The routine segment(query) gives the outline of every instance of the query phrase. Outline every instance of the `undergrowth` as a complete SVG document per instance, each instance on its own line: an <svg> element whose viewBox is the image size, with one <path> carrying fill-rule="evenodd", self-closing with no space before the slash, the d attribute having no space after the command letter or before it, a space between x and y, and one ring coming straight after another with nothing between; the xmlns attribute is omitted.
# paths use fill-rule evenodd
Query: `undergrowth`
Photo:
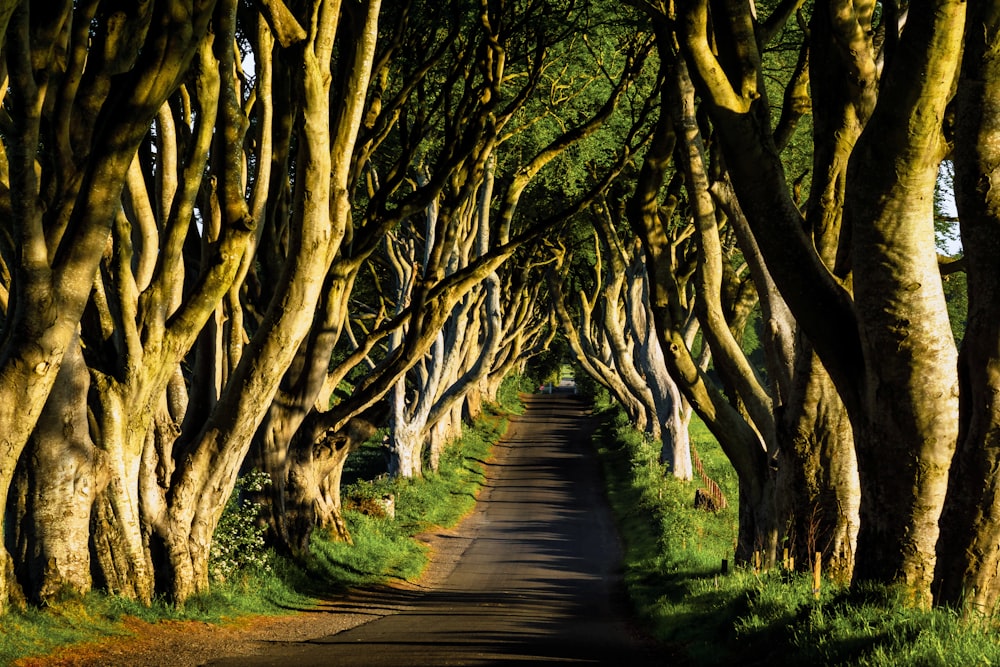
<svg viewBox="0 0 1000 667"><path fill-rule="evenodd" d="M650 442L630 427L616 409L607 407L605 423L596 438L625 545L626 586L642 621L671 653L670 665L849 665L862 667L1000 665L1000 633L994 621L963 621L950 611L913 609L893 591L875 586L853 591L824 580L819 601L813 598L811 575L781 569L759 574L748 568L732 566L738 518L738 484L733 471L715 440L696 418L690 432L709 475L719 483L730 504L718 514L695 509L693 499L700 482L682 482L670 477L658 462L658 443ZM727 574L722 572L722 560L727 560Z"/></svg>

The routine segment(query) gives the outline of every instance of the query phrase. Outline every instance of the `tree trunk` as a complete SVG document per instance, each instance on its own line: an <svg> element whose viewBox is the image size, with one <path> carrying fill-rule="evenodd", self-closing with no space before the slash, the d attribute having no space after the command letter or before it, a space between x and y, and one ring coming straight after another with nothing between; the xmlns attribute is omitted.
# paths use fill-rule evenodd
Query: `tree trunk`
<svg viewBox="0 0 1000 667"><path fill-rule="evenodd" d="M20 536L25 562L24 590L32 600L44 603L65 592L86 593L92 586L89 542L91 511L95 499L107 483L109 478L106 458L91 440L87 414L87 396L90 380L77 336L66 351L53 389L49 396L34 433L25 451L22 472L27 477L26 516L21 525L27 533Z"/></svg>
<svg viewBox="0 0 1000 667"><path fill-rule="evenodd" d="M244 466L245 470L258 469L269 474L272 483L262 493L261 501L269 515L269 525L279 543L294 553L303 554L314 525L306 525L305 518L288 507L304 508L321 497L324 478L315 473L313 449L323 444L307 442L297 435L310 414L317 409L316 402L327 378L330 360L347 316L347 301L360 263L340 258L329 273L311 330L299 348L291 365L284 375L275 400L271 404L254 438L254 446ZM341 539L347 539L346 528L338 516L335 531ZM303 488L310 482L316 483L312 489ZM306 514L315 517L320 514Z"/></svg>
<svg viewBox="0 0 1000 667"><path fill-rule="evenodd" d="M144 174L143 150L130 166L122 213L116 218L112 250L105 259L85 331L95 383L95 417L100 433L99 445L110 460L111 482L99 502L93 532L98 574L109 591L148 602L159 592L170 590L163 563L162 542L156 535L164 530L171 485L176 468L175 445L184 427L197 432L212 409L238 352L224 338L233 331L224 322L225 298L244 265L244 253L254 239L255 220L248 209L241 172L247 124L234 71L232 43L236 33L237 2L225 0L214 16L213 31L198 44L198 70L190 85L191 103L197 106L197 121L191 128L173 103L161 107L147 150L157 150L156 168ZM194 400L189 400L181 363L196 343L194 370ZM203 215L200 233L194 237L192 217L197 206ZM197 276L190 271L192 255L200 260ZM269 133L269 120L258 124L261 134ZM266 190L266 173L254 184ZM261 65L259 83L268 79ZM258 154L267 163L268 148Z"/></svg>
<svg viewBox="0 0 1000 667"><path fill-rule="evenodd" d="M894 71L898 75L884 82L876 108L851 158L845 212L852 230L851 255L854 269L855 299L865 365L863 413L853 419L862 494L855 581L897 582L906 586L917 604L929 603L941 513L948 482L948 472L958 435L958 397L957 356L938 269L933 224L933 197L940 161L947 149L941 127L960 59L965 3L953 2L931 14L909 15L906 32L927 38L923 64Z"/></svg>
<svg viewBox="0 0 1000 667"><path fill-rule="evenodd" d="M422 476L423 429L412 421L394 425L389 448L389 460L388 473L390 477L400 477L406 479L416 478Z"/></svg>
<svg viewBox="0 0 1000 667"><path fill-rule="evenodd" d="M657 130L640 172L635 191L627 207L629 222L643 245L650 279L650 303L658 338L668 371L691 405L718 440L739 477L742 502L739 559L747 558L751 550L764 549L764 562L769 565L775 562L779 529L774 498L774 478L767 461L767 453L759 433L707 378L692 355L684 336L686 295L684 274L678 270L678 253L667 227L669 211L658 201L667 168L678 142L674 126L675 109L680 104L677 74L664 62L660 73L669 78L663 88Z"/></svg>
<svg viewBox="0 0 1000 667"><path fill-rule="evenodd" d="M118 208L125 175L153 117L187 71L195 46L205 33L215 2L206 2L184 12L170 12L168 7L143 5L127 12L115 12L113 18L86 16L76 3L63 3L60 11L31 13L32 27L28 27L29 11L11 15L4 11L0 15L20 22L4 32L11 124L4 141L11 179L4 195L11 212L11 240L17 247L17 265L11 267L17 289L11 296L0 363L0 424L5 435L0 452L0 515L6 515L5 505L15 466L38 418L81 317ZM103 49L104 58L63 57L78 46L65 42L81 24L88 27L96 48ZM10 595L8 569L0 566L0 612ZM36 30L60 36L58 45L26 39ZM51 159L36 161L42 145ZM0 561L7 562L7 554L0 551Z"/></svg>
<svg viewBox="0 0 1000 667"><path fill-rule="evenodd" d="M824 570L843 581L849 581L852 573L859 519L860 491L858 481L852 429L843 404L828 376L806 342L802 340L788 399L779 420L779 452L777 456L779 515L789 519L788 538L797 563L810 563L814 553L823 552Z"/></svg>
<svg viewBox="0 0 1000 667"><path fill-rule="evenodd" d="M308 424L304 426L299 437L307 442L308 446L299 445L294 448L296 459L290 467L283 510L286 514L289 536L296 541L292 545L294 554L301 556L308 554L309 539L314 529L324 530L332 539L349 542L351 538L341 512L340 481L344 465L350 452L355 450L376 431L376 425L360 417L352 420L341 432L320 434Z"/></svg>
<svg viewBox="0 0 1000 667"><path fill-rule="evenodd" d="M833 379L852 417L862 494L854 582L902 583L917 603L927 603L948 468L957 437L957 399L956 356L939 279L934 245L932 197L939 163L946 149L941 130L960 58L966 4L956 0L936 4L934 11L909 11L904 39L885 42L894 48L880 82L865 78L878 68L844 70L852 86L878 86L878 101L851 157L845 195L845 225L854 290L853 304L846 285L830 272L803 229L801 216L791 198L770 130L769 110L760 79L760 58L749 9L729 19L740 71L728 80L711 46L706 3L693 3L684 10L680 39L685 55L697 70L702 91L718 132L736 192L779 289ZM859 47L872 45L861 21L846 21ZM816 39L830 36L819 30Z"/></svg>
<svg viewBox="0 0 1000 667"><path fill-rule="evenodd" d="M1000 11L991 3L970 6L962 76L956 101L955 188L967 271L969 302L968 320L959 365L962 396L959 444L951 467L947 498L942 516L934 590L938 602L962 607L966 615L993 615L1000 600L1000 471L1000 362L1000 277L997 270L997 259L1000 255L1000 206L997 165L1000 158L1000 111L995 103L1000 93L1000 62L997 58Z"/></svg>
<svg viewBox="0 0 1000 667"><path fill-rule="evenodd" d="M302 95L302 119L299 125L295 202L291 223L293 248L259 328L248 344L207 424L178 457L178 469L168 497L166 515L158 532L166 550L170 582L167 594L178 603L207 588L209 551L212 533L235 485L237 475L255 433L275 395L280 382L310 328L327 272L348 228L350 205L347 190L349 173L373 61L379 9L379 0L371 0L364 8L358 30L342 43L348 69L340 95L332 97L330 65L342 7L335 1L311 6L316 14L302 24L310 26L309 38L303 49L298 92ZM343 102L337 113L332 113L331 100ZM342 121L331 127L334 117Z"/></svg>
<svg viewBox="0 0 1000 667"><path fill-rule="evenodd" d="M645 269L645 263L641 249L633 258L629 268L629 325L637 344L636 360L653 393L657 417L660 423L661 454L660 459L674 477L686 481L694 479L688 429L691 412L683 409L684 400L676 384L669 375L657 337L652 316L648 311L649 296L648 273Z"/></svg>

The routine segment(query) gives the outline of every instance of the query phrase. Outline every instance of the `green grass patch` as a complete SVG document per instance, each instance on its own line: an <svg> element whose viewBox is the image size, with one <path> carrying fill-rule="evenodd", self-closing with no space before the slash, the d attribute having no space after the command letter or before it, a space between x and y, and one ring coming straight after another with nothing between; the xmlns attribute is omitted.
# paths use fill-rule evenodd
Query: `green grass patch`
<svg viewBox="0 0 1000 667"><path fill-rule="evenodd" d="M288 610L312 606L316 600L304 592L305 588L294 583L296 578L302 583L307 581L300 569L277 557L271 572L245 572L221 584L214 585L209 593L193 597L182 609L159 600L148 606L127 599L94 592L81 596L70 595L41 607L29 607L23 610L13 609L0 617L0 665L7 665L20 658L44 655L66 646L113 636L130 636L125 620L133 618L152 623L167 621L199 621L207 623L222 624L243 616L287 614ZM281 575L289 573L293 576L287 579Z"/></svg>
<svg viewBox="0 0 1000 667"><path fill-rule="evenodd" d="M505 377L500 386L497 393L497 403L500 410L510 414L523 414L524 406L520 398L520 394L531 394L537 391L538 383L533 379L520 374L510 374Z"/></svg>
<svg viewBox="0 0 1000 667"><path fill-rule="evenodd" d="M854 592L824 581L819 601L813 598L811 575L777 570L761 574L731 564L738 522L738 484L732 467L701 421L694 419L690 433L708 474L721 485L730 506L716 514L694 509L693 499L700 482L681 482L667 475L658 461L659 446L633 430L615 408L608 408L604 424L595 436L625 546L625 579L630 597L644 625L672 652L671 665L855 665L860 667L980 665L1000 665L1000 630L995 620L963 621L948 610L921 610L906 606L893 591L875 587ZM721 573L722 559L729 561L728 574Z"/></svg>
<svg viewBox="0 0 1000 667"><path fill-rule="evenodd" d="M296 590L274 573L245 573L213 588L210 593L193 597L182 609L158 600L149 606L127 599L94 592L80 596L70 595L41 607L29 607L23 610L13 609L0 617L0 665L7 665L20 658L44 655L66 646L113 636L130 636L131 632L126 625L126 619L133 618L152 623L164 621L197 621L220 624L241 616L288 613L288 608L314 605L313 599Z"/></svg>

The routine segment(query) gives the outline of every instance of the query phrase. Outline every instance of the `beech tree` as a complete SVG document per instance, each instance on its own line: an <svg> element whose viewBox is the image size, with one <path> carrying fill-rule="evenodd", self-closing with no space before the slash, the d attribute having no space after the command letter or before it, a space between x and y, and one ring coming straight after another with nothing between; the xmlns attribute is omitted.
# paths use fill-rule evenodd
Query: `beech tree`
<svg viewBox="0 0 1000 667"><path fill-rule="evenodd" d="M968 9L962 68L955 101L955 190L967 271L969 312L959 360L959 386L961 391L958 448L952 462L937 551L934 592L940 602L956 605L964 604L966 612L991 614L1000 598L996 548L1000 520L996 481L997 435L1000 424L997 402L998 313L997 268L991 257L996 249L998 217L996 193L991 185L996 179L996 121L998 73L995 55L1000 18L994 5L980 4Z"/></svg>
<svg viewBox="0 0 1000 667"><path fill-rule="evenodd" d="M966 31L966 4L910 2L905 13L894 3L816 2L809 15L810 89L818 114L813 128L814 160L812 192L805 208L797 205L777 149L779 136L763 81L761 45L801 4L777 3L766 17L746 3L729 3L723 11L711 11L707 2L685 2L676 13L677 63L689 66L703 106L711 119L738 202L778 289L829 376L850 418L860 484L860 519L853 580L903 584L917 603L929 601L949 469L964 419L960 406L957 355L947 316L934 239L934 188L941 160L950 149L945 130L953 90L964 90L958 74ZM970 572L978 567L965 555Z"/></svg>
<svg viewBox="0 0 1000 667"><path fill-rule="evenodd" d="M704 105L696 95L697 71L690 73L687 62L675 48L677 19L664 4L636 3L650 19L657 35L660 63L658 123L628 204L629 221L644 248L650 274L650 300L668 370L691 404L723 445L739 476L742 500L738 559L762 548L766 563L772 563L781 539L805 556L820 547L828 561L842 572L850 572L856 521L857 493L849 429L838 398L804 340L798 336L798 324L774 287L770 266L766 267L732 182L729 154L719 152L718 130L698 108ZM775 118L774 161L783 168L780 155L801 115L809 108L802 101L806 58L787 68L786 95L781 115ZM683 333L688 279L694 287L696 311L723 385L717 388L699 368ZM767 374L766 383L747 359L741 347L742 329L759 298ZM674 238L683 226L675 217L690 220L690 232L697 244L697 269L691 278L678 264ZM785 23L794 5L783 5L759 25L759 48L763 48ZM737 256L747 271L739 276Z"/></svg>
<svg viewBox="0 0 1000 667"><path fill-rule="evenodd" d="M355 142L360 128L377 39L379 2L348 8L335 2L315 4L299 23L307 27L303 48L298 51L301 100L294 189L289 224L289 256L259 327L250 340L209 417L191 441L178 465L159 537L164 540L173 576L170 587L173 598L180 600L207 587L207 560L213 530L232 489L252 438L300 344L308 335L330 262L347 234L351 209L347 189ZM335 40L343 56L339 95L331 95L332 52ZM342 18L352 29L338 31Z"/></svg>
<svg viewBox="0 0 1000 667"><path fill-rule="evenodd" d="M357 201L365 205L352 226L352 243L333 263L330 292L339 295L316 321L308 348L300 348L299 357L285 383L288 388L274 403L260 438L263 468L279 479L271 505L280 536L294 549L302 549L314 525L332 528L335 535L346 536L338 512L337 494L322 480L335 478L352 440L335 434L382 400L388 390L423 360L457 303L475 304L475 296L467 296L523 244L540 233L541 224L517 236L511 233L514 204L508 202L504 230L489 240L490 253L483 252L475 261L458 260L470 250L466 241L481 213L476 208L491 156L503 139L502 134L533 93L546 62L544 48L564 37L566 17L545 2L488 9L484 15L469 15L461 2L445 13L435 6L403 13L387 49L379 58L380 67L354 169ZM341 366L328 373L329 359L346 320L346 305L355 276L389 231L398 225L406 238L421 239L419 279L405 290L408 303L395 303L393 322L373 330ZM597 120L571 130L517 176L505 193L513 203L536 172L565 146L593 131L614 107L614 100L629 79L630 68L626 67L619 87L599 111ZM348 400L331 407L326 401L331 387L374 349L384 356ZM341 444L323 449L338 461L330 468L312 444L321 433ZM292 502L285 479L308 484L311 490L296 486L297 499ZM296 470L296 461L308 462L314 471ZM377 347L390 331L394 332L388 348ZM425 428L415 427L412 440L418 443ZM410 52L430 54L425 60L411 60ZM412 192L402 193L402 185L415 182ZM282 524L294 521L297 528L290 532ZM327 508L320 517L314 511L319 505ZM454 22L441 26L442 15Z"/></svg>
<svg viewBox="0 0 1000 667"><path fill-rule="evenodd" d="M214 8L211 31L193 49L198 67L142 130L149 138L123 179L127 186L113 213L114 229L82 328L86 359L94 379L93 432L100 471L81 453L74 458L76 486L99 494L91 538L106 588L147 601L160 592L179 603L208 588L208 558L212 535L252 439L300 342L310 330L328 266L347 233L350 208L345 194L372 66L379 7L316 3L297 17L280 3L268 2L265 21L257 8L226 0ZM255 261L251 252L268 234L283 241L274 282L265 287L266 296L245 309L240 297ZM60 586L86 589L84 568L56 568L25 575L40 597ZM39 491L28 485L23 497L26 517L38 516L46 526L59 525L40 513ZM59 548L90 553L81 538L86 520L83 510L63 513L78 523L74 541ZM21 530L26 549L50 549L45 532ZM57 506L89 507L90 498L78 493L54 500ZM81 391L58 394L78 414L86 414ZM252 86L236 57L237 49L256 60ZM287 95L273 95L271 63L278 63ZM39 431L36 446L57 446L49 431ZM331 96L336 42L339 93ZM85 454L87 441L79 435L67 443ZM275 115L272 97L286 102ZM58 564L61 551L43 552ZM30 466L26 480L38 479Z"/></svg>
<svg viewBox="0 0 1000 667"><path fill-rule="evenodd" d="M6 227L3 337L0 367L4 412L0 417L5 443L0 459L0 503L6 501L16 465L46 403L65 354L75 346L78 325L113 226L127 172L142 139L165 100L177 89L206 32L215 2L154 2L128 7L102 2L81 4L67 0L43 7L25 2L4 2L0 8L0 27L8 83L3 92L3 159L0 167ZM6 547L0 556L0 606L18 595ZM101 478L83 478L76 491L88 497L99 490ZM71 579L79 582L82 566L63 561ZM10 546L12 524L5 520L5 547ZM79 400L79 394L59 399Z"/></svg>
<svg viewBox="0 0 1000 667"><path fill-rule="evenodd" d="M685 404L675 382L668 375L649 309L649 286L641 249L618 236L623 221L612 222L609 201L606 197L595 207L594 254L564 247L557 250L557 261L549 275L552 305L576 363L597 382L609 390L627 411L633 423L662 444L661 458L674 476L689 481L692 477L690 446L687 431L691 405ZM685 338L689 346L693 346L698 324L692 309L685 324ZM573 279L572 271L589 271L586 281ZM573 266L582 263L593 264L585 268Z"/></svg>
<svg viewBox="0 0 1000 667"><path fill-rule="evenodd" d="M179 603L208 588L208 557L213 531L241 470L262 469L273 479L266 499L273 537L290 553L304 553L315 528L349 539L340 511L339 476L349 451L390 421L394 474L415 475L428 448L432 464L456 426L560 329L583 369L612 391L638 426L663 440L663 458L677 477L690 477L684 420L694 409L715 433L741 479L740 558L760 548L771 562L782 539L807 556L816 550L853 581L902 584L918 604L932 600L988 612L998 603L1000 503L996 495L997 215L993 199L998 15L990 3L854 0L633 0L626 7L531 0L419 2L165 0L129 7L104 1L0 2L4 87L0 115L0 493L3 499L0 606L98 587L147 602L162 594ZM952 159L965 259L943 264L935 249L934 188L943 159ZM940 276L959 267L967 272L969 322L958 354ZM741 338L755 311L763 322L764 373L746 357ZM696 329L713 361L715 383L693 347ZM808 166L790 159L792 150L809 154Z"/></svg>
<svg viewBox="0 0 1000 667"><path fill-rule="evenodd" d="M81 327L87 371L93 378L92 403L85 391L71 397L50 397L48 408L76 414L77 423L86 426L89 408L96 428L79 428L63 437L71 443L93 430L91 452L81 460L79 471L67 465L67 457L37 452L39 458L61 462L62 472L79 480L94 479L95 496L72 495L54 489L38 497L35 508L24 508L30 518L43 509L78 518L73 539L62 538L58 544L33 546L29 532L24 545L51 563L88 554L92 527L96 558L93 569L108 589L147 601L153 597L155 564L144 542L143 528L156 478L155 472L141 465L147 447L169 452L178 433L172 418L185 388L176 386L182 360L235 277L254 229L242 194L239 164L228 159L232 150L240 151L240 100L233 73L232 48L235 26L235 2L217 5L213 32L202 40L195 58L198 74L188 79L182 89L189 96L187 109L176 94L161 107L154 122L155 133L147 137L129 169L122 198L127 204L117 213L110 243ZM81 591L89 587L90 567L74 574L58 567L25 578L42 588L72 587ZM193 212L197 207L205 214L200 275L192 276L181 246L194 227ZM217 189L199 203L197 199L214 135L220 128L215 140L216 161ZM40 522L50 529L67 521L43 515ZM97 473L86 469L87 460L101 460ZM77 458L88 451L76 444ZM90 522L90 505L95 505L95 520ZM173 405L166 397L172 383Z"/></svg>

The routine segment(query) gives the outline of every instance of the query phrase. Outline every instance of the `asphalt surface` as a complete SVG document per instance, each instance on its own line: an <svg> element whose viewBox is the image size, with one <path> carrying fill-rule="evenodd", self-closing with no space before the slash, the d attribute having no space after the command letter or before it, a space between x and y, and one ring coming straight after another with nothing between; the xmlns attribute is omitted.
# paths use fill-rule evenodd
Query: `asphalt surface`
<svg viewBox="0 0 1000 667"><path fill-rule="evenodd" d="M449 576L430 590L372 592L365 604L385 607L386 615L344 632L303 642L276 644L263 656L213 660L210 665L380 666L439 665L533 665L553 663L628 665L666 664L663 657L631 627L621 584L619 542L605 498L599 470L589 440L592 424L585 405L570 394L533 396L525 414L515 419L488 468L488 482L472 515L461 526L465 547Z"/></svg>

